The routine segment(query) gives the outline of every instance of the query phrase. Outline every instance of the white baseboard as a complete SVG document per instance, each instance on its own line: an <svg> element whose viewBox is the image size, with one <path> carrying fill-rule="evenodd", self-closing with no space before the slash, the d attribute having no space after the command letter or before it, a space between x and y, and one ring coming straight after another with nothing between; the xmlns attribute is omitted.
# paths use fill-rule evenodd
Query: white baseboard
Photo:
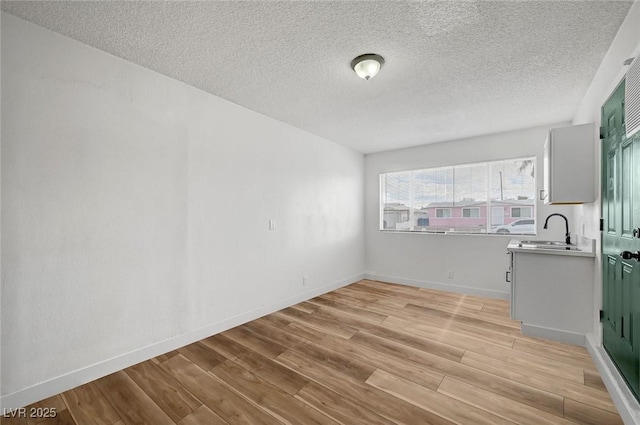
<svg viewBox="0 0 640 425"><path fill-rule="evenodd" d="M18 391L0 397L0 411L20 408L84 384L141 362L200 340L298 303L358 281L364 279L364 273L287 298L283 299L261 308L234 316L224 320L132 351L59 376Z"/></svg>
<svg viewBox="0 0 640 425"><path fill-rule="evenodd" d="M586 347L589 352L616 407L625 425L640 425L640 404L636 399L606 352L603 347L596 342L596 338L593 334L587 333L586 338L587 343Z"/></svg>
<svg viewBox="0 0 640 425"><path fill-rule="evenodd" d="M509 300L511 293L507 292L478 288L441 283L431 282L392 276L365 273L365 279L374 280L385 282L401 284L411 286L445 291L491 298Z"/></svg>
<svg viewBox="0 0 640 425"><path fill-rule="evenodd" d="M584 334L544 327L529 325L523 322L521 323L521 331L523 335L553 340L570 344L582 346L586 345L585 335Z"/></svg>

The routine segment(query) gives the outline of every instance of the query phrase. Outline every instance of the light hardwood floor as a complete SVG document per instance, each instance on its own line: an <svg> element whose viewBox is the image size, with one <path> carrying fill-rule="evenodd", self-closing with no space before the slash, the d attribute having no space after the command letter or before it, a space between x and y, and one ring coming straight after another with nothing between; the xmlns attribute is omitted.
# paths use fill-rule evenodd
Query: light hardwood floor
<svg viewBox="0 0 640 425"><path fill-rule="evenodd" d="M2 424L106 424L194 425L243 424L455 424L472 425L525 424L538 425L581 424L610 425L622 423L585 348L521 336L518 323L508 318L509 305L504 301L364 280L203 340L37 403L34 407L56 407L59 415L53 420L2 419Z"/></svg>

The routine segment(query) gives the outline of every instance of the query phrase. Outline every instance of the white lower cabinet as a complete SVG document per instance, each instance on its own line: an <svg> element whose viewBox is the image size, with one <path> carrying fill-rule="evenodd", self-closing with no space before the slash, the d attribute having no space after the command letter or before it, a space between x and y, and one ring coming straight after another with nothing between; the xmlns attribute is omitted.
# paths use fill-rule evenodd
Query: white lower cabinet
<svg viewBox="0 0 640 425"><path fill-rule="evenodd" d="M511 318L522 322L522 334L552 339L575 344L584 345L585 334L591 331L594 320L593 311L594 257L545 254L509 250L510 262L507 278L511 286Z"/></svg>

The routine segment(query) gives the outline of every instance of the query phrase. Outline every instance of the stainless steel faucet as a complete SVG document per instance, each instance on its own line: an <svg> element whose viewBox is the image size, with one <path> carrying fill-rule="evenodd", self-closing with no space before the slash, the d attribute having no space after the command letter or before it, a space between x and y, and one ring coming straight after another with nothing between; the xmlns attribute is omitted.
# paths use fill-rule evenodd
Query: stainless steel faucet
<svg viewBox="0 0 640 425"><path fill-rule="evenodd" d="M567 217L562 214L558 213L554 213L547 216L543 228L546 229L548 228L548 222L551 217L555 216L559 216L563 218L565 222L565 227L566 231L565 236L565 242L567 245L571 244L570 234L569 230L569 226Z"/></svg>

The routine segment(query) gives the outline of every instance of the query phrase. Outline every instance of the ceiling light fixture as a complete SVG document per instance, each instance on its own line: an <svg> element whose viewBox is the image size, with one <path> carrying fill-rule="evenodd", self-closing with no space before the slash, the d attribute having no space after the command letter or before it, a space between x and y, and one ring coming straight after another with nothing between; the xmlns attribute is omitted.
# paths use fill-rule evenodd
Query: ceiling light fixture
<svg viewBox="0 0 640 425"><path fill-rule="evenodd" d="M358 76L363 79L368 80L374 77L379 71L382 67L385 61L384 61L383 57L377 54L363 54L353 59L351 63L351 67Z"/></svg>

